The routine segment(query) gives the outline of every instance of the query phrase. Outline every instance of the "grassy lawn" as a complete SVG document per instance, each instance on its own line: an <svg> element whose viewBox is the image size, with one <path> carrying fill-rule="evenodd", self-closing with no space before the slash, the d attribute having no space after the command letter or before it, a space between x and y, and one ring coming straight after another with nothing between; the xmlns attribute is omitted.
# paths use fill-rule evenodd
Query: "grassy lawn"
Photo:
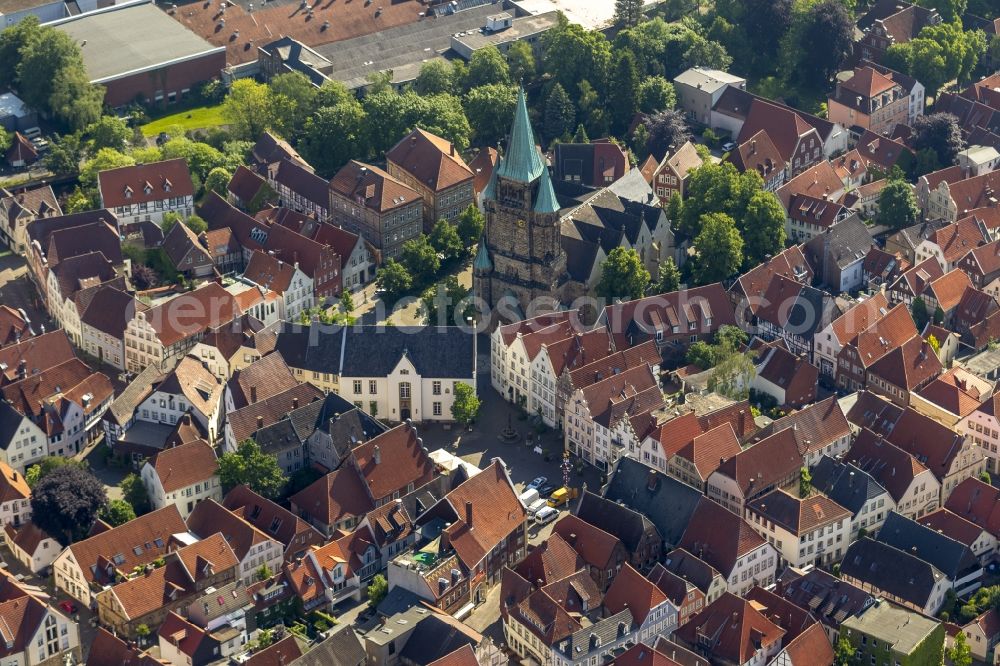
<svg viewBox="0 0 1000 666"><path fill-rule="evenodd" d="M168 131L172 127L179 126L185 131L219 126L224 124L222 113L222 104L214 106L193 108L181 111L152 121L141 128L145 137L155 136L164 131Z"/></svg>

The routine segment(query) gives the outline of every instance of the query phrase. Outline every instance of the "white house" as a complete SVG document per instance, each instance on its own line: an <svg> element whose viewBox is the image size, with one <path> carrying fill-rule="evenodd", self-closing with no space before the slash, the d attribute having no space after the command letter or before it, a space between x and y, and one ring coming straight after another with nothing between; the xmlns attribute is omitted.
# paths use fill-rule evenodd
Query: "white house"
<svg viewBox="0 0 1000 666"><path fill-rule="evenodd" d="M173 212L185 218L193 214L195 190L188 167L186 159L179 158L164 161L105 170L98 173L97 184L102 206L116 213L121 231L127 232L141 222L148 221L158 224L162 222L164 213Z"/></svg>
<svg viewBox="0 0 1000 666"><path fill-rule="evenodd" d="M1000 445L1000 395L995 393L974 411L956 424L956 431L970 439L980 447L986 456L988 470L994 474L1000 472L1000 453L998 449Z"/></svg>
<svg viewBox="0 0 1000 666"><path fill-rule="evenodd" d="M279 296L278 307L279 319L293 322L301 313L314 305L313 279L300 269L298 263L290 264L278 259L274 255L255 250L242 277L246 281L258 287L262 293L273 292Z"/></svg>
<svg viewBox="0 0 1000 666"><path fill-rule="evenodd" d="M47 455L47 436L38 425L4 401L0 401L0 459L13 468L23 472L31 465L39 461Z"/></svg>
<svg viewBox="0 0 1000 666"><path fill-rule="evenodd" d="M146 462L141 471L141 476L153 508L159 509L173 503L186 520L198 502L207 499L222 502L222 487L218 475L218 464L214 450L204 440L196 440L185 444L163 450Z"/></svg>
<svg viewBox="0 0 1000 666"><path fill-rule="evenodd" d="M165 375L153 385L151 394L136 407L138 420L156 423L175 425L185 413L190 412L213 443L218 438L222 411L222 398L225 386L194 356L185 356L174 369Z"/></svg>
<svg viewBox="0 0 1000 666"><path fill-rule="evenodd" d="M18 529L22 524L30 521L32 513L30 502L31 491L23 474L16 471L5 463L0 462L0 526L10 525Z"/></svg>
<svg viewBox="0 0 1000 666"><path fill-rule="evenodd" d="M809 565L826 566L840 561L850 542L851 526L851 512L827 497L817 494L805 499L798 498L783 490L778 489L753 501L746 507L746 519L757 532L778 550L783 564L798 568Z"/></svg>
<svg viewBox="0 0 1000 666"><path fill-rule="evenodd" d="M34 573L38 573L51 566L62 551L62 546L53 538L30 521L19 528L9 524L4 526L4 542L17 561Z"/></svg>

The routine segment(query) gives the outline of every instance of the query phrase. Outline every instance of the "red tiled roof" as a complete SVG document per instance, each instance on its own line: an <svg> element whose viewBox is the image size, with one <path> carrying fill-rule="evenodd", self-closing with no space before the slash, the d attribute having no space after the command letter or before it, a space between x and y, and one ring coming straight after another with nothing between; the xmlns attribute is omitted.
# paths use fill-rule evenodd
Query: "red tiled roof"
<svg viewBox="0 0 1000 666"><path fill-rule="evenodd" d="M645 577L626 562L614 579L605 596L605 607L612 613L617 613L627 609L631 612L636 626L643 626L651 610L656 608L667 601L667 597L655 584Z"/></svg>
<svg viewBox="0 0 1000 666"><path fill-rule="evenodd" d="M526 519L526 511L500 462L495 460L490 466L461 484L447 495L446 499L458 519L445 529L449 542L465 565L471 569L475 566L504 539L508 538ZM467 503L471 503L473 523L469 525L466 519Z"/></svg>
<svg viewBox="0 0 1000 666"><path fill-rule="evenodd" d="M744 143L762 130L766 132L773 142L785 162L790 162L802 137L816 131L800 115L786 108L756 98L751 102L750 109L739 135L739 142Z"/></svg>
<svg viewBox="0 0 1000 666"><path fill-rule="evenodd" d="M896 422L891 432L887 436L887 440L913 456L929 469L940 481L950 470L951 463L964 447L965 437L953 431L939 422L912 409L906 409Z"/></svg>
<svg viewBox="0 0 1000 666"><path fill-rule="evenodd" d="M832 322L832 331L841 345L847 344L859 333L867 329L888 313L888 300L883 291L878 293L846 310L843 314Z"/></svg>
<svg viewBox="0 0 1000 666"><path fill-rule="evenodd" d="M499 154L494 148L486 147L479 152L469 165L470 170L474 172L474 189L477 195L483 191L487 185L492 175L492 171L499 159Z"/></svg>
<svg viewBox="0 0 1000 666"><path fill-rule="evenodd" d="M171 493L210 479L217 474L218 463L214 450L206 441L200 439L186 444L161 451L150 462L166 493Z"/></svg>
<svg viewBox="0 0 1000 666"><path fill-rule="evenodd" d="M614 557L616 550L622 551L621 543L618 538L585 521L572 514L567 514L556 523L552 532L557 534L579 553L587 564L599 570L607 570L615 566Z"/></svg>
<svg viewBox="0 0 1000 666"><path fill-rule="evenodd" d="M195 193L186 159L178 158L164 161L105 170L98 173L98 185L104 207L116 207L133 205L172 198L193 196Z"/></svg>
<svg viewBox="0 0 1000 666"><path fill-rule="evenodd" d="M282 639L263 649L254 652L247 660L243 662L243 666L289 666L303 654L295 635L290 633Z"/></svg>
<svg viewBox="0 0 1000 666"><path fill-rule="evenodd" d="M970 547L977 541L986 527L974 523L945 508L940 508L917 519L919 523L945 535Z"/></svg>
<svg viewBox="0 0 1000 666"><path fill-rule="evenodd" d="M653 339L657 332L661 332L665 338L674 335L673 327L678 327L678 334L689 335L703 335L715 332L722 326L736 324L733 306L720 282L708 285L662 294L650 296L644 298L606 306L603 315L603 320L614 338L618 349L624 349L647 339Z"/></svg>
<svg viewBox="0 0 1000 666"><path fill-rule="evenodd" d="M26 376L31 376L75 358L75 354L65 330L57 329L2 348L0 352L0 361L5 367L0 378L0 383L16 382L19 377L19 368L23 368Z"/></svg>
<svg viewBox="0 0 1000 666"><path fill-rule="evenodd" d="M407 424L401 424L359 445L353 451L353 456L371 495L376 501L391 496L397 492L404 494L411 489L417 488L432 480L434 473L434 465L423 446L418 440L416 429Z"/></svg>
<svg viewBox="0 0 1000 666"><path fill-rule="evenodd" d="M730 458L740 453L741 449L739 441L732 425L727 422L696 436L677 450L676 455L693 462L703 481L707 479L713 472L717 470L722 460Z"/></svg>
<svg viewBox="0 0 1000 666"><path fill-rule="evenodd" d="M781 171L786 167L786 162L765 129L761 129L755 134L747 138L734 150L730 154L730 161L741 171L755 170L766 182L776 173Z"/></svg>
<svg viewBox="0 0 1000 666"><path fill-rule="evenodd" d="M515 571L524 579L534 584L539 581L544 585L569 576L584 566L584 561L580 554L555 531L550 537L529 552L527 556L515 567Z"/></svg>
<svg viewBox="0 0 1000 666"><path fill-rule="evenodd" d="M952 368L933 380L918 392L921 397L938 406L952 413L963 417L978 409L982 401L982 397L975 386L970 386L967 380L958 373L962 372L959 368Z"/></svg>
<svg viewBox="0 0 1000 666"><path fill-rule="evenodd" d="M607 428L612 427L624 417L633 417L660 407L665 404L656 379L648 366L636 366L592 384L583 389L583 399L593 420Z"/></svg>
<svg viewBox="0 0 1000 666"><path fill-rule="evenodd" d="M767 437L721 463L716 472L735 480L745 496L754 488L767 487L787 477L802 467L803 460L794 428L786 428Z"/></svg>
<svg viewBox="0 0 1000 666"><path fill-rule="evenodd" d="M967 478L959 483L953 490L945 503L945 508L966 520L985 529L995 536L1000 535L1000 490L976 478Z"/></svg>
<svg viewBox="0 0 1000 666"><path fill-rule="evenodd" d="M870 367L887 354L917 336L916 328L911 316L905 305L901 303L895 306L871 326L859 333L850 344L856 348L860 361L864 367Z"/></svg>
<svg viewBox="0 0 1000 666"><path fill-rule="evenodd" d="M715 659L735 664L746 664L760 651L767 651L779 644L786 632L770 621L748 601L726 592L676 631L677 636L690 645L697 645L710 651Z"/></svg>
<svg viewBox="0 0 1000 666"><path fill-rule="evenodd" d="M767 544L744 519L705 497L701 497L678 546L693 554L728 578L739 558Z"/></svg>
<svg viewBox="0 0 1000 666"><path fill-rule="evenodd" d="M384 213L412 203L420 198L419 193L379 168L353 160L338 171L330 182L330 190L347 199L371 209L378 213Z"/></svg>
<svg viewBox="0 0 1000 666"><path fill-rule="evenodd" d="M433 191L439 192L472 179L474 174L451 142L420 128L415 128L386 153L387 161L410 173L415 179Z"/></svg>
<svg viewBox="0 0 1000 666"><path fill-rule="evenodd" d="M240 315L239 307L234 297L216 282L209 282L193 291L186 292L137 316L142 316L154 329L160 342L167 347L186 338L231 321Z"/></svg>
<svg viewBox="0 0 1000 666"><path fill-rule="evenodd" d="M875 478L892 496L897 502L902 498L916 476L928 469L904 450L892 444L867 428L863 428L854 443L844 457L844 461L852 463Z"/></svg>
<svg viewBox="0 0 1000 666"><path fill-rule="evenodd" d="M869 367L869 373L882 379L896 387L909 391L916 390L941 372L943 366L937 356L927 342L917 335L899 347L894 348Z"/></svg>
<svg viewBox="0 0 1000 666"><path fill-rule="evenodd" d="M354 466L346 463L339 469L326 475L290 498L292 505L309 516L323 524L332 526L346 519L362 517L376 507L369 496L363 479Z"/></svg>
<svg viewBox="0 0 1000 666"><path fill-rule="evenodd" d="M822 161L811 167L783 185L776 193L787 211L793 194L804 194L820 198L826 195L830 197L843 190L844 186L833 165L827 161Z"/></svg>
<svg viewBox="0 0 1000 666"><path fill-rule="evenodd" d="M849 518L852 513L824 495L816 494L804 499L794 496L782 489L777 489L750 502L747 509L783 527L791 533L797 535L807 534L821 527Z"/></svg>
<svg viewBox="0 0 1000 666"><path fill-rule="evenodd" d="M840 83L841 87L855 94L859 94L870 98L893 88L896 84L893 80L870 67L859 67L854 69L852 76L848 79Z"/></svg>

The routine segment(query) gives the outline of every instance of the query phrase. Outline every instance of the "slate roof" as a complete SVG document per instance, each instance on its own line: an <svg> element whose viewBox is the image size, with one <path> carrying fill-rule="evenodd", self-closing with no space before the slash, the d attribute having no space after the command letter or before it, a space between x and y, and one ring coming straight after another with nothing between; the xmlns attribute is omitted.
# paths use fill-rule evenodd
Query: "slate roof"
<svg viewBox="0 0 1000 666"><path fill-rule="evenodd" d="M952 580L957 580L982 567L977 558L968 546L918 522L893 511L889 513L884 524L879 530L876 539L881 542L913 555L933 565Z"/></svg>
<svg viewBox="0 0 1000 666"><path fill-rule="evenodd" d="M613 502L621 502L633 510L646 516L656 527L666 543L673 545L679 542L695 511L701 497L699 491L675 479L663 475L631 458L624 457L619 459L610 473L608 482L603 490L603 497Z"/></svg>
<svg viewBox="0 0 1000 666"><path fill-rule="evenodd" d="M355 325L330 332L323 329L318 336L310 336L310 330L283 332L279 334L276 348L290 366L310 371L334 372L342 377L385 377L394 370L405 355L423 377L470 380L473 375L473 336L462 327L424 327Z"/></svg>
<svg viewBox="0 0 1000 666"><path fill-rule="evenodd" d="M682 548L676 548L665 555L662 565L667 571L697 587L701 592L707 595L714 580L720 578L725 581L721 573L708 563Z"/></svg>
<svg viewBox="0 0 1000 666"><path fill-rule="evenodd" d="M839 522L851 516L851 512L823 494L817 494L805 499L794 496L782 489L777 489L748 503L747 510L761 516L782 527L791 533L797 535L806 534L829 524Z"/></svg>
<svg viewBox="0 0 1000 666"><path fill-rule="evenodd" d="M585 490L575 508L575 514L583 520L620 539L628 551L633 553L638 550L647 531L652 530L654 534L658 534L655 527L646 516L626 506Z"/></svg>
<svg viewBox="0 0 1000 666"><path fill-rule="evenodd" d="M287 666L360 666L365 663L365 653L363 644L350 624L341 624L334 627L328 637L297 659Z"/></svg>
<svg viewBox="0 0 1000 666"><path fill-rule="evenodd" d="M874 596L849 583L839 579L820 569L815 568L807 572L788 567L777 580L775 592L798 606L811 612L820 622L829 627L836 628L848 617L858 614L875 602Z"/></svg>
<svg viewBox="0 0 1000 666"><path fill-rule="evenodd" d="M946 536L971 548L987 528L972 522L945 508L939 508L917 519L920 524Z"/></svg>
<svg viewBox="0 0 1000 666"><path fill-rule="evenodd" d="M849 546L841 563L841 575L860 581L877 589L922 608L927 605L936 583L945 575L931 564L909 553L866 536L853 543Z"/></svg>
<svg viewBox="0 0 1000 666"><path fill-rule="evenodd" d="M873 477L854 464L823 455L811 471L813 487L840 505L848 509L856 516L867 502L888 492Z"/></svg>
<svg viewBox="0 0 1000 666"><path fill-rule="evenodd" d="M764 304L757 311L757 318L782 329L789 329L797 335L809 337L825 325L829 308L823 291L787 278L781 275L774 275L764 295Z"/></svg>

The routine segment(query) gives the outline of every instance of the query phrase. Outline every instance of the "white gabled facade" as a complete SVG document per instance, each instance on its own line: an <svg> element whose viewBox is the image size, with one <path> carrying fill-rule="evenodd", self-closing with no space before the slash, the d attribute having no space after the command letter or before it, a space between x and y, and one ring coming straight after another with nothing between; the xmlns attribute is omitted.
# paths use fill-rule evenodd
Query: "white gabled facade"
<svg viewBox="0 0 1000 666"><path fill-rule="evenodd" d="M48 440L44 432L30 419L19 413L8 405L0 405L0 415L11 420L10 432L13 433L8 441L0 442L0 459L14 469L23 472L30 466L48 455Z"/></svg>
<svg viewBox="0 0 1000 666"><path fill-rule="evenodd" d="M214 474L190 484L167 492L155 468L148 460L141 469L140 476L146 489L153 510L163 508L169 504L175 505L185 521L199 501L211 499L221 503L223 499L222 487L218 476Z"/></svg>
<svg viewBox="0 0 1000 666"><path fill-rule="evenodd" d="M414 365L406 355L402 355L392 372L385 377L354 377L346 375L341 376L339 381L340 395L374 417L392 422L404 421L409 418L415 421L435 421L450 422L454 420L451 411L454 400L455 386L460 382L476 387L475 379L471 377L458 379L427 377L421 376Z"/></svg>

